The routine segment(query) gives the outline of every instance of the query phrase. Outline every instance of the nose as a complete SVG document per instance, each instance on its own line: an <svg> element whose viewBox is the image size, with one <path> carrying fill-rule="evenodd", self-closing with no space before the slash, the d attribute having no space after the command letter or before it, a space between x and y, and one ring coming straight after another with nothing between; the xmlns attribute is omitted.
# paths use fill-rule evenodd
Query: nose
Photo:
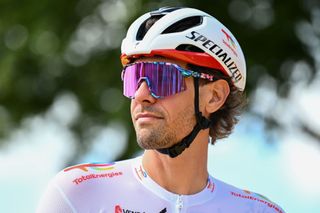
<svg viewBox="0 0 320 213"><path fill-rule="evenodd" d="M153 97L146 81L144 79L140 84L136 92L135 91L135 96L134 100L135 100L140 103L148 104L152 104L156 102L157 99Z"/></svg>

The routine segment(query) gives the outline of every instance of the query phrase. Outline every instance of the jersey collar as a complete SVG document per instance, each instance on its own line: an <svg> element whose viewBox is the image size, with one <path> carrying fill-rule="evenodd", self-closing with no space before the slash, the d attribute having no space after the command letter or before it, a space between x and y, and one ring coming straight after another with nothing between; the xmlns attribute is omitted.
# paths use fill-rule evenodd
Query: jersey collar
<svg viewBox="0 0 320 213"><path fill-rule="evenodd" d="M213 177L209 175L207 184L205 188L201 191L195 194L189 195L181 195L173 193L168 191L162 187L151 178L147 173L143 167L142 162L142 157L138 157L132 165L132 171L136 179L146 188L151 191L159 197L172 203L179 199L183 202L185 207L189 207L207 202L215 197L216 191L216 186L215 181Z"/></svg>

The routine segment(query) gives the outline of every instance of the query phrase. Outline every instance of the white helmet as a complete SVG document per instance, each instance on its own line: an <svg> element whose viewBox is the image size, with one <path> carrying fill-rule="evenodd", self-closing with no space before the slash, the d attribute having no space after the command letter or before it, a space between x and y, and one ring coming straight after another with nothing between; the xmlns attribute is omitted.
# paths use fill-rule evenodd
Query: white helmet
<svg viewBox="0 0 320 213"><path fill-rule="evenodd" d="M124 65L130 62L131 59L143 56L161 56L181 60L191 64L220 70L227 75L231 77L234 84L239 90L243 91L245 87L246 75L246 65L244 55L238 42L229 30L215 18L208 14L199 10L190 8L160 8L159 10L150 12L143 15L133 22L129 28L126 37L123 39L121 49L121 60ZM161 18L155 22L147 32L142 32L145 24L148 19L155 16ZM176 26L182 23L182 22L193 19L192 23L182 28Z"/></svg>

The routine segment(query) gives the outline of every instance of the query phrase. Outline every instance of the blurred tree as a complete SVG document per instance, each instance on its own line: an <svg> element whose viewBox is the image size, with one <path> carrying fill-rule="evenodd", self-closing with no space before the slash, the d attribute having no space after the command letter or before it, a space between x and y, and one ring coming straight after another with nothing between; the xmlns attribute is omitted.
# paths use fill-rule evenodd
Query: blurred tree
<svg viewBox="0 0 320 213"><path fill-rule="evenodd" d="M129 141L135 141L129 114L129 101L121 97L120 63L119 58L121 40L125 35L126 29L133 20L144 12L163 6L186 6L198 8L208 12L224 23L235 34L243 48L247 61L248 73L247 92L249 96L256 90L264 79L272 79L274 88L281 99L286 98L293 86L290 80L291 72L295 64L302 61L308 66L306 76L311 83L316 73L319 69L319 59L310 52L310 44L307 39L319 39L320 19L320 7L318 1L306 0L287 0L283 1L265 0L248 0L214 1L204 0L200 1L190 0L168 1L130 0L104 0L98 1L82 0L78 1L44 0L40 2L35 0L23 1L1 0L0 5L0 136L5 138L13 128L18 126L23 118L43 113L50 107L57 96L67 92L74 94L80 104L81 114L69 128L76 133L79 142L73 160L85 153L90 145L86 141L85 132L91 125L104 125L111 121L117 120L123 123L129 132ZM272 126L281 127L280 119L268 114L255 113ZM127 158L138 150L136 143L131 142L120 158ZM301 123L301 129L313 137L320 137L314 130ZM305 26L315 37L305 37L302 32Z"/></svg>

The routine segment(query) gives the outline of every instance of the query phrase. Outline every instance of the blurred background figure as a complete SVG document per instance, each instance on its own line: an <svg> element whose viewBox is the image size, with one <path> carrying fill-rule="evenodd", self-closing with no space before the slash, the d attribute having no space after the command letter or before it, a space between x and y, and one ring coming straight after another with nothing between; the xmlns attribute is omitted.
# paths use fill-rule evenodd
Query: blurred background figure
<svg viewBox="0 0 320 213"><path fill-rule="evenodd" d="M288 212L320 212L320 182L320 132L320 61L320 2L312 0L286 0L282 1L262 0L197 1L193 0L165 1L137 0L67 1L53 1L45 0L41 2L30 0L26 2L2 0L0 6L0 166L1 172L0 185L1 208L3 212L34 212L37 203L49 179L60 170L68 165L84 162L108 162L132 157L141 151L135 143L127 143L136 140L128 111L129 101L122 96L120 74L121 66L119 61L120 45L129 24L142 13L163 6L187 6L204 10L213 15L227 25L236 34L246 56L248 72L247 89L249 105L232 137L218 143L210 148L209 171L217 177L238 187L257 191L273 199ZM239 177L234 176L234 171L239 171Z"/></svg>

